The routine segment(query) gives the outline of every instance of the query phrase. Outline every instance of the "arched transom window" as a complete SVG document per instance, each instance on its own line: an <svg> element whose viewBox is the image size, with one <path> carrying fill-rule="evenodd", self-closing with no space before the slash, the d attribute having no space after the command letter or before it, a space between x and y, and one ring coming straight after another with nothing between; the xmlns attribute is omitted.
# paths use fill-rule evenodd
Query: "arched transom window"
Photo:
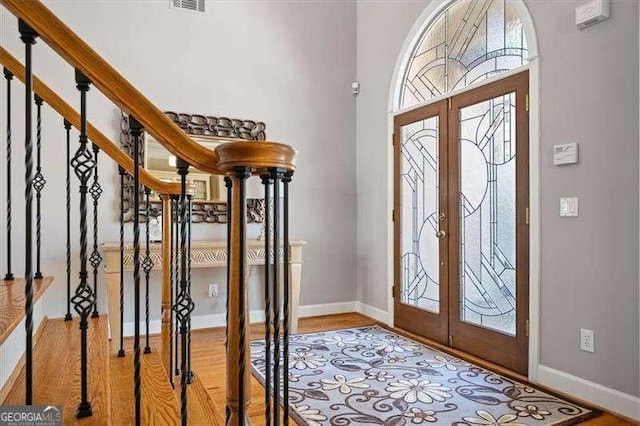
<svg viewBox="0 0 640 426"><path fill-rule="evenodd" d="M488 77L520 67L528 62L527 43L521 21L515 7L507 0L459 0L452 3L440 12L419 38L410 56L402 79L399 103L401 108L409 107L474 83Z"/></svg>

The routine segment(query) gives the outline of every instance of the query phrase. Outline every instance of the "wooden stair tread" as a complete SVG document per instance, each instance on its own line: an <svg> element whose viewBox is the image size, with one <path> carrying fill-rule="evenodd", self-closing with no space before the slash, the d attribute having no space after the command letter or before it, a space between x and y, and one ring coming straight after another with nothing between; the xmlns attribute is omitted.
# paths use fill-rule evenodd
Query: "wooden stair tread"
<svg viewBox="0 0 640 426"><path fill-rule="evenodd" d="M0 345L4 342L25 316L25 287L26 283L23 278L17 278L13 280L3 280L0 290ZM55 279L52 277L45 277L40 280L34 280L34 290L33 303L35 304Z"/></svg>
<svg viewBox="0 0 640 426"><path fill-rule="evenodd" d="M225 424L223 415L224 410L220 411L213 400L200 378L195 374L191 383L188 387L187 393L188 411L188 424L193 425L221 425ZM176 386L176 397L179 402L181 385L179 382L181 376L177 376L175 380L177 381Z"/></svg>
<svg viewBox="0 0 640 426"><path fill-rule="evenodd" d="M61 319L47 320L40 338L34 344L33 380L34 378L33 401L34 405L63 405L64 424L97 425L106 425L110 423L109 354L106 315L98 318L90 318L88 330L88 355L89 387L88 392L94 416L78 420L75 416L80 399L80 341L79 318L68 322ZM23 367L18 378L1 404L6 405L24 405L25 385L25 372Z"/></svg>
<svg viewBox="0 0 640 426"><path fill-rule="evenodd" d="M141 354L142 380L141 423L145 425L180 425L180 408L159 355L156 351L148 354ZM118 358L114 353L110 357L112 404L112 421L114 425L127 425L135 423L134 388L134 380L133 351L129 350L125 357Z"/></svg>

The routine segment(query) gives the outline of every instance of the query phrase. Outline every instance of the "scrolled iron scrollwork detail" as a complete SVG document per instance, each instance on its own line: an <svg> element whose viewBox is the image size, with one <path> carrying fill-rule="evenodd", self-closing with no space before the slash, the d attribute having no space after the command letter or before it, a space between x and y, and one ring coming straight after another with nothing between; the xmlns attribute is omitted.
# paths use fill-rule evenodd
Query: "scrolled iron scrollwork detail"
<svg viewBox="0 0 640 426"><path fill-rule="evenodd" d="M266 140L265 123L248 120L180 113L168 111L164 114L180 127L186 134L258 141ZM206 201L198 200L192 204L191 222L196 223L227 223L228 217L227 203L223 201ZM125 223L133 221L133 177L126 173L123 175L124 187L123 207ZM133 141L130 136L128 115L122 111L121 121L120 145L129 156L133 156ZM257 199L247 199L247 223L263 223L261 211L263 200ZM151 199L149 209L150 217L160 219L162 210L161 201ZM144 168L145 149L144 138L140 138L139 152L140 156L140 163ZM142 202L140 208L140 222L146 221L146 204ZM140 191L140 199L144 200L142 185Z"/></svg>

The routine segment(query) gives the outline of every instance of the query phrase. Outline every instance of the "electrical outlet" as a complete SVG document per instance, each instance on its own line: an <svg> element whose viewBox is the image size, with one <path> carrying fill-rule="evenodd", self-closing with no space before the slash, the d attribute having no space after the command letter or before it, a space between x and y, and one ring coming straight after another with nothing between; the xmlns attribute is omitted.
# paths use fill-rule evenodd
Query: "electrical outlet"
<svg viewBox="0 0 640 426"><path fill-rule="evenodd" d="M584 329L580 329L580 349L587 352L594 353L594 334L593 330Z"/></svg>
<svg viewBox="0 0 640 426"><path fill-rule="evenodd" d="M218 284L214 283L208 285L208 297L211 298L217 298L218 296Z"/></svg>

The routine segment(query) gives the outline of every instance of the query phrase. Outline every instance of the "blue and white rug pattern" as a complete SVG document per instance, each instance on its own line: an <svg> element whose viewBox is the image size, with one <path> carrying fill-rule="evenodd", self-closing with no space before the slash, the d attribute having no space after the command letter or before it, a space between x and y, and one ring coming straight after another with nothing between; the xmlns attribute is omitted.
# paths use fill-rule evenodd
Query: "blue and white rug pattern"
<svg viewBox="0 0 640 426"><path fill-rule="evenodd" d="M291 414L299 423L312 426L325 425L385 425L394 426L428 424L521 426L526 425L572 425L596 415L595 411L506 378L377 326L364 327L290 336L289 387ZM252 341L251 357L254 375L264 384L265 359L264 340Z"/></svg>

